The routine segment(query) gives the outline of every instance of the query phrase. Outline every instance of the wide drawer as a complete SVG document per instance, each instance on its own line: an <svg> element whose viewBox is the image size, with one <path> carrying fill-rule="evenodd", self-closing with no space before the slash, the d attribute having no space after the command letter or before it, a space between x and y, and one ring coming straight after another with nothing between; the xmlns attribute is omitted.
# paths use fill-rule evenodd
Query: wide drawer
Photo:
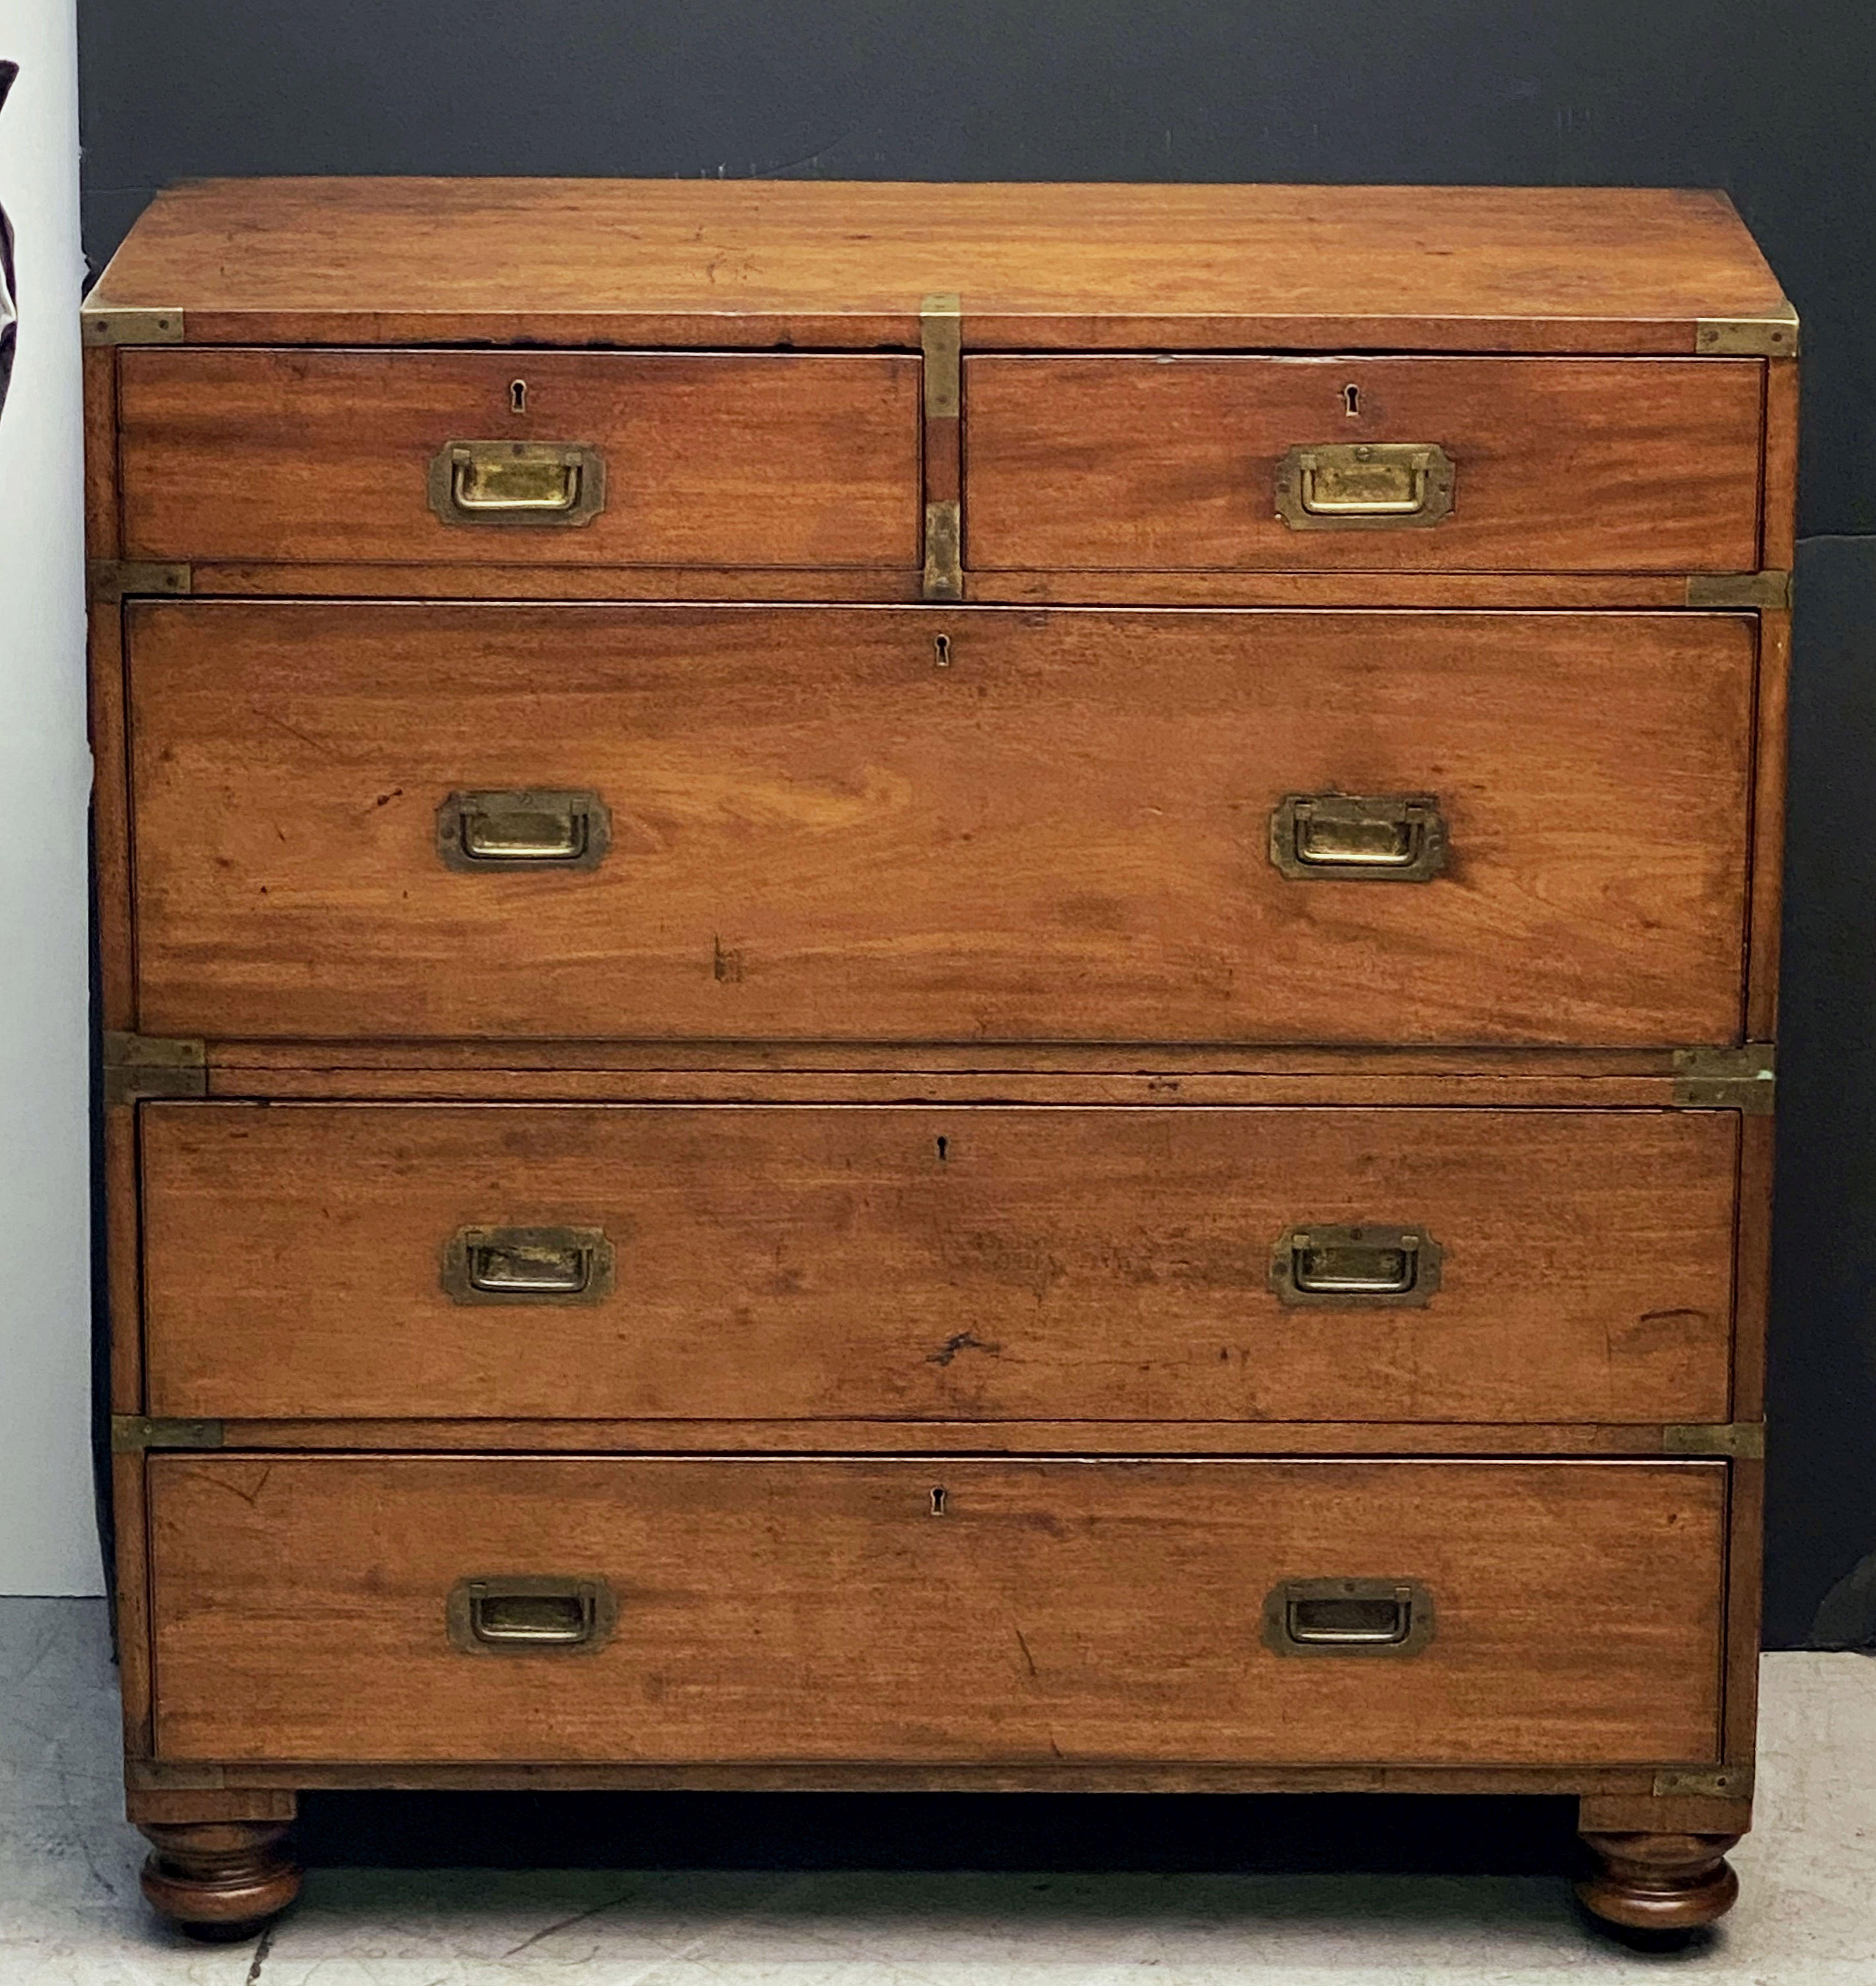
<svg viewBox="0 0 1876 1986"><path fill-rule="evenodd" d="M120 466L125 557L138 560L914 568L919 564L920 367L909 355L126 349L120 356Z"/></svg>
<svg viewBox="0 0 1876 1986"><path fill-rule="evenodd" d="M153 1412L186 1416L1260 1421L1714 1422L1727 1419L1736 1120L1731 1112L1388 1109L152 1104L141 1129L147 1382Z"/></svg>
<svg viewBox="0 0 1876 1986"><path fill-rule="evenodd" d="M140 602L128 614L140 1025L147 1032L221 1036L1638 1044L1731 1042L1740 1035L1756 629L1749 615L465 605Z"/></svg>
<svg viewBox="0 0 1876 1986"><path fill-rule="evenodd" d="M965 362L968 563L971 568L1699 572L1755 569L1758 559L1763 365L1756 360L1501 358L1039 357L978 355Z"/></svg>
<svg viewBox="0 0 1876 1986"><path fill-rule="evenodd" d="M1602 1764L1708 1761L1716 1755L1726 1483L1724 1464L350 1458L155 1458L147 1472L160 1760L953 1761Z"/></svg>

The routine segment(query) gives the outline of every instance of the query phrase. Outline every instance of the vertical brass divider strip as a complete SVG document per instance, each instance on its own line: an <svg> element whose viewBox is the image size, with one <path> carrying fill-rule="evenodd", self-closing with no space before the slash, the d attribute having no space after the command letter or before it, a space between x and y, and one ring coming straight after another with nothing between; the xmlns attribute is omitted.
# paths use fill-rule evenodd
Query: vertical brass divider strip
<svg viewBox="0 0 1876 1986"><path fill-rule="evenodd" d="M924 557L921 592L926 600L959 601L964 597L962 561L962 325L960 298L955 292L926 295L921 308L923 410Z"/></svg>

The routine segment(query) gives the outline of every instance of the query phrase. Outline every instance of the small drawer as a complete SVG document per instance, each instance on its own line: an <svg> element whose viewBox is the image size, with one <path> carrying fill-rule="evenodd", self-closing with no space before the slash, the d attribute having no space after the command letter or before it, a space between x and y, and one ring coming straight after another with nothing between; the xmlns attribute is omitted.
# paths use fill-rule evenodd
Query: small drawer
<svg viewBox="0 0 1876 1986"><path fill-rule="evenodd" d="M1053 1766L1107 1762L1585 1766L1711 1762L1717 1754L1725 1463L1203 1462L241 1456L153 1458L147 1472L159 1761L908 1762Z"/></svg>
<svg viewBox="0 0 1876 1986"><path fill-rule="evenodd" d="M1306 612L150 601L128 612L139 1018L144 1032L253 1039L402 1038L1649 1045L1739 1038L1757 630L1747 614Z"/></svg>
<svg viewBox="0 0 1876 1986"><path fill-rule="evenodd" d="M1737 1123L1731 1112L1455 1109L150 1104L141 1118L146 1361L152 1412L186 1417L1030 1421L1718 1422L1727 1419Z"/></svg>
<svg viewBox="0 0 1876 1986"><path fill-rule="evenodd" d="M967 564L974 570L1337 571L1689 573L1753 570L1758 555L1763 363L1756 360L1397 357L1049 358L985 355L965 362Z"/></svg>
<svg viewBox="0 0 1876 1986"><path fill-rule="evenodd" d="M120 454L125 556L136 560L192 561L914 568L919 563L920 365L912 356L267 350L128 348L120 355Z"/></svg>

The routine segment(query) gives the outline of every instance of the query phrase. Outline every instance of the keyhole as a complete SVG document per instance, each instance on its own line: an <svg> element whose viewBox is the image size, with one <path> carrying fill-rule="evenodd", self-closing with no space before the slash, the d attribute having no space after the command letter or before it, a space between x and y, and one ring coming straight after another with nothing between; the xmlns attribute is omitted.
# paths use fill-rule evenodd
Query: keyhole
<svg viewBox="0 0 1876 1986"><path fill-rule="evenodd" d="M941 1135L936 1140L937 1155L941 1163L946 1162L948 1156L948 1138Z"/></svg>
<svg viewBox="0 0 1876 1986"><path fill-rule="evenodd" d="M951 638L948 635L941 634L934 638L934 645L935 666L941 668L951 666Z"/></svg>
<svg viewBox="0 0 1876 1986"><path fill-rule="evenodd" d="M516 379L510 382L509 391L510 412L516 414L526 412L527 390L527 384L524 380Z"/></svg>
<svg viewBox="0 0 1876 1986"><path fill-rule="evenodd" d="M934 1486L930 1492L930 1514L935 1517L945 1516L947 1492L942 1486Z"/></svg>
<svg viewBox="0 0 1876 1986"><path fill-rule="evenodd" d="M1360 412L1360 390L1358 384L1350 383L1345 385L1343 393L1346 414L1351 418L1359 418Z"/></svg>

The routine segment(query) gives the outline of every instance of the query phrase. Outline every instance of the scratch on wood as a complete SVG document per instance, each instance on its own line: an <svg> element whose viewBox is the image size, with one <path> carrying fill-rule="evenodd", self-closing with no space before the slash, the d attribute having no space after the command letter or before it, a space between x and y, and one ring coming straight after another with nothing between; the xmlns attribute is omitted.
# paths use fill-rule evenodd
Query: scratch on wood
<svg viewBox="0 0 1876 1986"><path fill-rule="evenodd" d="M925 1362L948 1366L961 1351L969 1350L980 1351L992 1356L1000 1355L1002 1348L1000 1343L978 1340L972 1333L966 1331L951 1336L938 1350L928 1355Z"/></svg>
<svg viewBox="0 0 1876 1986"><path fill-rule="evenodd" d="M326 740L300 729L258 702L250 700L248 708L254 715L303 744L323 757L332 758L338 756Z"/></svg>
<svg viewBox="0 0 1876 1986"><path fill-rule="evenodd" d="M272 1464L262 1466L251 1489L244 1489L239 1482L221 1469L202 1471L203 1479L214 1486L237 1498L251 1506L258 1506L258 1502L271 1473Z"/></svg>

